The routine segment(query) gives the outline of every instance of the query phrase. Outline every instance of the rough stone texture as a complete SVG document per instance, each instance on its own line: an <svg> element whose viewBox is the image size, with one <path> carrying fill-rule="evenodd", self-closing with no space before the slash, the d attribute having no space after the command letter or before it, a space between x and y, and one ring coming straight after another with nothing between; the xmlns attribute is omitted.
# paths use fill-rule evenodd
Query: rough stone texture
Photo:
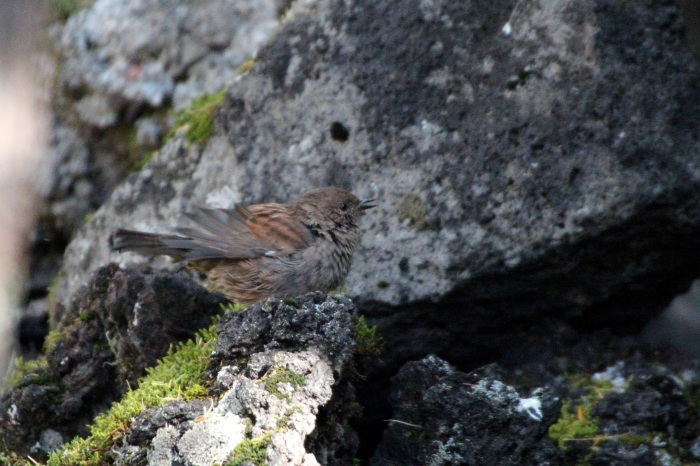
<svg viewBox="0 0 700 466"><path fill-rule="evenodd" d="M688 285L700 259L700 161L698 65L684 41L678 10L672 3L605 0L520 2L512 17L510 36L501 32L515 5L514 1L435 2L317 0L296 2L281 30L260 52L255 66L230 91L219 117L216 135L202 151L175 140L161 150L150 167L124 183L68 247L59 298L64 301L88 271L112 259L128 263L139 259L107 253L107 237L116 227L166 228L176 222L177 211L193 203L228 207L237 202L284 201L315 186L337 184L380 200L380 206L362 220L364 234L346 289L374 318L386 335L389 348L404 361L434 352L455 360L468 358L475 346L489 343L478 332L485 328L508 328L511 321L546 315L580 319L588 325L643 323L663 302Z"/></svg>
<svg viewBox="0 0 700 466"><path fill-rule="evenodd" d="M699 428L697 397L700 392L700 373L697 362L687 365L680 370L674 369L667 364L651 363L632 357L619 362L592 376L593 383L607 382L614 388L594 405L592 414L597 420L600 430L600 436L609 439L597 445L590 441L568 442L564 457L567 464L585 461L595 465L632 465L646 464L653 465L682 464L697 460L692 453L692 448L697 439ZM569 384L564 392L567 399L580 400L582 389L581 384ZM633 442L624 440L632 436L638 436Z"/></svg>
<svg viewBox="0 0 700 466"><path fill-rule="evenodd" d="M274 1L253 0L234 2L211 0L194 3L177 0L160 0L156 2L113 0L99 0L91 7L71 16L60 34L64 64L61 76L62 83L68 90L84 94L76 105L89 109L86 123L96 126L111 126L116 118L109 116L123 110L122 105L131 104L159 107L172 99L177 108L199 94L215 92L228 86L236 75L236 69L255 52L277 25L278 4Z"/></svg>
<svg viewBox="0 0 700 466"><path fill-rule="evenodd" d="M434 356L429 356L422 360L406 364L392 380L391 403L394 411L383 438L370 464L379 466L406 465L547 465L560 464L560 455L547 436L548 427L559 415L560 402L550 390L537 389L523 396L514 388L492 377L480 377L459 372L444 361Z"/></svg>
<svg viewBox="0 0 700 466"><path fill-rule="evenodd" d="M338 395L352 390L354 342L353 331L358 317L352 301L343 297L329 297L319 292L285 302L272 299L236 313L225 314L218 325L219 339L213 357L210 374L216 381L211 389L217 401L194 404L182 403L167 404L161 408L148 410L136 418L125 438L125 444L114 450L114 456L123 464L132 464L147 457L149 464L207 465L226 460L243 438L258 439L271 435L266 451L267 464L289 465L350 464L357 446L357 438L342 422L350 411L349 403L342 405L333 402ZM293 379L284 378L282 374L293 374ZM322 452L323 457L317 461L317 451Z"/></svg>
<svg viewBox="0 0 700 466"><path fill-rule="evenodd" d="M40 458L61 443L76 435L86 435L86 426L99 412L103 411L130 386L136 388L138 378L144 375L146 367L154 365L167 351L170 345L193 335L195 331L211 322L212 317L220 311L220 304L226 302L221 295L212 294L186 277L166 272L122 270L114 263L98 270L88 285L82 289L72 301L57 329L58 333L46 355L47 366L26 375L0 397L0 439L7 448Z"/></svg>
<svg viewBox="0 0 700 466"><path fill-rule="evenodd" d="M621 337L608 330L582 331L571 325L558 321L541 320L521 324L493 338L492 344L499 352L483 351L480 360L465 361L460 369L476 379L467 381L473 386L486 379L495 379L515 388L522 394L529 393L533 387L546 387L563 402L569 403L569 411L576 420L579 405L584 405L591 411L586 417L598 426L595 437L565 442L561 452L562 460L554 464L638 465L694 464L698 450L698 399L700 384L698 361L672 347L668 349L649 348L637 337ZM358 386L357 400L364 409L364 416L350 423L360 435L359 458L370 459L381 441L382 445L377 451L396 451L404 447L406 458L423 451L421 442L410 443L394 433L384 435L387 424L384 420L393 418L411 423L425 415L421 407L424 403L415 401L411 387L430 385L420 380L420 374L413 370L410 377L398 377L391 380L385 371L381 377L375 373ZM557 413L543 422L546 431L559 417ZM499 433L486 435L494 442L499 442ZM533 444L532 439L520 445L528 449ZM495 360L498 364L474 369ZM404 367L423 367L415 362ZM454 393L446 391L444 396L450 399ZM361 366L360 373L368 373Z"/></svg>

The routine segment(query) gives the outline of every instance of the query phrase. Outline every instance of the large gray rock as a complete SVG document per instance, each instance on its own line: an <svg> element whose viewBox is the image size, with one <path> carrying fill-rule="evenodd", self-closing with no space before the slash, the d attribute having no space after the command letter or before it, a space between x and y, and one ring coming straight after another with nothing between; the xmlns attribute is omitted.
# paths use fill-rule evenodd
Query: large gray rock
<svg viewBox="0 0 700 466"><path fill-rule="evenodd" d="M506 1L445 2L308 0L296 2L280 32L260 51L255 67L232 87L220 112L214 138L204 147L191 146L176 138L164 147L146 169L124 182L67 249L58 299L65 300L94 268L112 259L131 264L143 258L108 253L108 236L117 227L160 229L176 224L177 211L196 203L228 207L237 202L285 201L317 185L343 185L362 196L379 198L380 206L362 219L364 234L346 288L385 328L399 326L406 331L386 334L391 348L400 348L405 358L433 351L463 357L464 346L475 342L471 331L545 313L572 318L597 305L584 319L592 325L645 320L658 304L689 283L700 257L700 162L698 65L685 43L677 7L648 1L622 3L612 0L518 2L516 9ZM400 313L381 310L404 305Z"/></svg>

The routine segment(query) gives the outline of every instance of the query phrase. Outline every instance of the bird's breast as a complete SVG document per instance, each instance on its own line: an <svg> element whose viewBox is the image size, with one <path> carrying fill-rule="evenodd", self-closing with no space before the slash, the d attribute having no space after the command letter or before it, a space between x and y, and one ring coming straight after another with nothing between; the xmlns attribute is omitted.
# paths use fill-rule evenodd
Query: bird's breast
<svg viewBox="0 0 700 466"><path fill-rule="evenodd" d="M330 234L318 238L310 247L284 258L279 258L279 265L281 273L274 275L280 278L275 287L279 290L279 294L292 295L297 295L312 291L329 291L337 287L347 275L350 269L354 248L354 244L336 236L335 240Z"/></svg>

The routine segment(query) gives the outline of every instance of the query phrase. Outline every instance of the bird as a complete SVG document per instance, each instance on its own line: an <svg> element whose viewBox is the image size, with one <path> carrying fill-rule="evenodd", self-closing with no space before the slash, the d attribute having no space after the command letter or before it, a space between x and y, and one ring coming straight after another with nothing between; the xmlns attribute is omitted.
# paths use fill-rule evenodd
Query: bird
<svg viewBox="0 0 700 466"><path fill-rule="evenodd" d="M246 306L273 296L281 299L290 298L314 291L330 291L338 287L349 273L353 254L360 239L359 220L365 211L376 206L373 199L359 199L347 190L337 187L324 187L309 191L294 201L285 204L273 203L249 205L237 204L231 209L218 209L198 207L184 214L192 226L176 228L174 234L151 233L118 228L109 239L112 251L133 251L146 256L166 255L207 276L211 288L222 293L233 302Z"/></svg>

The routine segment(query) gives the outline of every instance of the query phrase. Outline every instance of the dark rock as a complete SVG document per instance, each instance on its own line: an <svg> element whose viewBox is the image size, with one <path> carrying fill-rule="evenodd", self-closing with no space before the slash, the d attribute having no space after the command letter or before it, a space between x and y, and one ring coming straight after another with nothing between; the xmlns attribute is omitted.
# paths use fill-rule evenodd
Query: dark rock
<svg viewBox="0 0 700 466"><path fill-rule="evenodd" d="M592 464L614 464L623 465L680 463L692 459L691 451L699 429L697 396L700 391L700 374L696 363L694 368L687 367L678 373L665 364L651 364L630 360L611 367L606 371L594 376L598 380L612 380L623 381L612 385L616 388L595 403L591 414L597 418L602 437L609 437L610 441L603 442L599 447L584 451L586 457L590 459Z"/></svg>
<svg viewBox="0 0 700 466"><path fill-rule="evenodd" d="M22 350L22 354L30 357L27 359L35 359L41 352L45 338L49 330L48 304L46 298L40 298L30 302L21 316L17 330L18 341Z"/></svg>
<svg viewBox="0 0 700 466"><path fill-rule="evenodd" d="M272 299L252 305L243 312L225 314L221 319L218 327L219 337L213 359L220 365L224 364L229 358L240 359L265 349L283 349L287 351L297 351L311 346L320 348L325 353L332 357L330 362L344 368L353 353L355 345L354 335L351 331L357 318L357 311L351 300L343 296L329 297L323 292L315 292L296 298L283 301Z"/></svg>
<svg viewBox="0 0 700 466"><path fill-rule="evenodd" d="M538 389L521 396L516 389L492 377L483 377L461 373L437 357L430 356L422 360L406 364L392 380L391 402L393 414L380 444L370 463L374 465L538 465L559 464L560 454L547 435L548 426L555 421L559 413L559 401L550 390Z"/></svg>
<svg viewBox="0 0 700 466"><path fill-rule="evenodd" d="M225 300L220 295L212 294L184 276L150 270L122 270L114 263L98 270L90 282L72 301L52 337L46 358L47 364L30 371L0 397L0 437L10 451L31 452L39 458L54 449L57 435L64 439L87 434L86 426L98 413L107 409L112 402L123 394L129 384L133 388L148 366L154 365L167 351L170 345L193 335L196 330L208 324ZM41 437L51 440L44 448Z"/></svg>

